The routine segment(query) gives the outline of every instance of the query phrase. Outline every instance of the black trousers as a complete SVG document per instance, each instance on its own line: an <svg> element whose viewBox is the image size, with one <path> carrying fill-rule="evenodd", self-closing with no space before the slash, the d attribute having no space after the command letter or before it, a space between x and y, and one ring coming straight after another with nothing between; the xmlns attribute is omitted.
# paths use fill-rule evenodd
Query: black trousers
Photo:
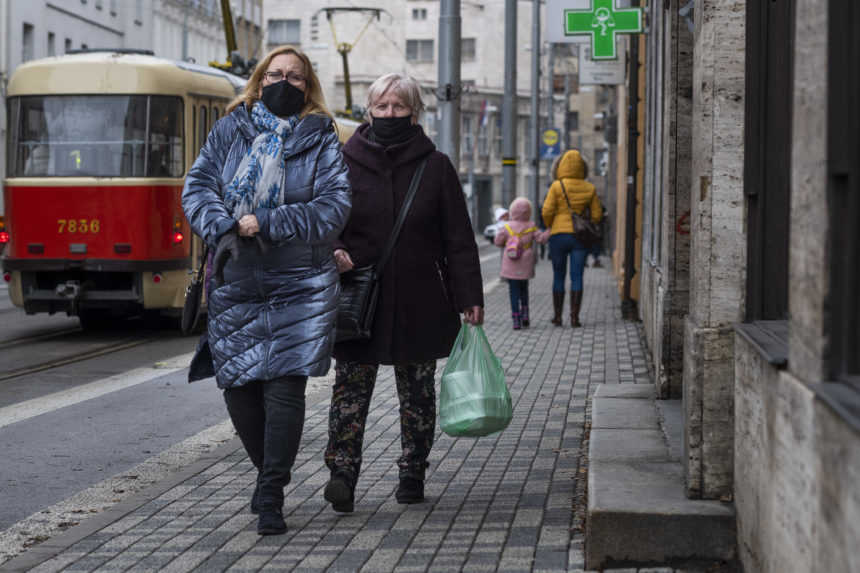
<svg viewBox="0 0 860 573"><path fill-rule="evenodd" d="M284 498L283 489L290 481L292 469L301 440L305 414L305 392L307 376L288 376L269 381L257 381L224 391L224 397L230 417L248 455L258 471L257 483L260 490L260 505L282 507Z"/></svg>

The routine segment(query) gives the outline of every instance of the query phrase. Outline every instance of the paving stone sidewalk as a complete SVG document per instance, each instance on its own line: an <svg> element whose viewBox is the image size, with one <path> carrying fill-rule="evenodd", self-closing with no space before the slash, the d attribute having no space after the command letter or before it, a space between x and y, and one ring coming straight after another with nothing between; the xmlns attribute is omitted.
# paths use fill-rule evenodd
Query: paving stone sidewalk
<svg viewBox="0 0 860 573"><path fill-rule="evenodd" d="M588 434L587 398L597 383L651 383L638 324L622 321L615 282L606 269L587 269L582 329L551 326L551 269L543 260L531 285L532 328L513 332L506 283L500 283L486 296L486 333L503 364L514 403L514 420L503 433L479 439L454 439L438 431L426 479L427 503L407 506L394 501L400 445L398 408L392 368L381 368L367 426L363 470L356 492L356 512L350 515L335 514L321 496L328 474L322 460L327 437L328 401L309 405L301 450L286 494L285 517L289 530L285 536L258 537L255 517L247 511L256 473L236 440L178 476L6 563L0 570L140 572L147 571L440 571L579 571L583 565L583 505L587 464L582 454ZM671 568L640 570L671 572Z"/></svg>

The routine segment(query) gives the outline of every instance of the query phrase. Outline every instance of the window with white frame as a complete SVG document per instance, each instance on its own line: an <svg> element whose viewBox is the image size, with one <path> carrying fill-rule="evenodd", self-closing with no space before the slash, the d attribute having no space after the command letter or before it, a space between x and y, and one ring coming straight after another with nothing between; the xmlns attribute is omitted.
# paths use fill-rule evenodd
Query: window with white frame
<svg viewBox="0 0 860 573"><path fill-rule="evenodd" d="M480 156L485 157L489 155L489 145L488 130L489 118L485 116L482 116L478 128L478 152Z"/></svg>
<svg viewBox="0 0 860 573"><path fill-rule="evenodd" d="M406 60L412 62L434 62L434 39L415 39L406 41Z"/></svg>
<svg viewBox="0 0 860 573"><path fill-rule="evenodd" d="M34 58L34 28L32 24L27 23L23 23L22 34L22 62L28 61Z"/></svg>
<svg viewBox="0 0 860 573"><path fill-rule="evenodd" d="M300 27L301 21L297 19L270 19L267 24L267 45L280 45L285 44L300 45Z"/></svg>
<svg viewBox="0 0 860 573"><path fill-rule="evenodd" d="M310 26L309 30L310 36L310 42L314 43L319 41L319 18L316 14L311 17L310 22Z"/></svg>
<svg viewBox="0 0 860 573"><path fill-rule="evenodd" d="M430 110L426 110L424 114L424 125L425 133L434 143L436 142L437 134L436 118L435 111Z"/></svg>
<svg viewBox="0 0 860 573"><path fill-rule="evenodd" d="M502 124L502 120L501 115L496 115L494 123L494 142L495 154L498 158L502 156L503 137Z"/></svg>
<svg viewBox="0 0 860 573"><path fill-rule="evenodd" d="M461 41L461 61L466 62L472 62L476 60L476 38L463 38Z"/></svg>
<svg viewBox="0 0 860 573"><path fill-rule="evenodd" d="M427 8L412 8L412 20L427 20Z"/></svg>
<svg viewBox="0 0 860 573"><path fill-rule="evenodd" d="M473 128L473 118L471 114L462 114L462 129L463 151L464 155L471 155L473 152L474 141Z"/></svg>
<svg viewBox="0 0 860 573"><path fill-rule="evenodd" d="M56 43L55 34L52 32L48 32L47 43L47 56L56 56Z"/></svg>

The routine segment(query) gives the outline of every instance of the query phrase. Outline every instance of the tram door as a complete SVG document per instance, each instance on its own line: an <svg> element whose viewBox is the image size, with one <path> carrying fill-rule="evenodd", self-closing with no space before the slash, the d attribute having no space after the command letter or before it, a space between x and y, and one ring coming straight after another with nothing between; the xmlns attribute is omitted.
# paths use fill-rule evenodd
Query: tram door
<svg viewBox="0 0 860 573"><path fill-rule="evenodd" d="M223 116L227 101L219 99L209 98L193 97L189 98L190 106L190 126L186 142L189 148L188 159L186 171L192 166L205 142L211 129L217 120ZM200 266L204 246L202 240L194 235L192 250L192 258L195 270Z"/></svg>

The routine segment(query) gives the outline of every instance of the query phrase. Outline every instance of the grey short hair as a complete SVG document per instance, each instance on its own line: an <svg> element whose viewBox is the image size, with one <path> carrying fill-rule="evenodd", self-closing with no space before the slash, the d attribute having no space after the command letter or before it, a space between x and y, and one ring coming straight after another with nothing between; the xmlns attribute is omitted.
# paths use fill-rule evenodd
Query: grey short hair
<svg viewBox="0 0 860 573"><path fill-rule="evenodd" d="M387 92L393 90L412 111L412 117L417 120L420 114L425 108L423 100L421 96L421 89L417 81L412 77L396 73L390 73L380 77L373 82L368 89L367 95L366 116L369 122L371 118L371 108L374 102L384 95Z"/></svg>

